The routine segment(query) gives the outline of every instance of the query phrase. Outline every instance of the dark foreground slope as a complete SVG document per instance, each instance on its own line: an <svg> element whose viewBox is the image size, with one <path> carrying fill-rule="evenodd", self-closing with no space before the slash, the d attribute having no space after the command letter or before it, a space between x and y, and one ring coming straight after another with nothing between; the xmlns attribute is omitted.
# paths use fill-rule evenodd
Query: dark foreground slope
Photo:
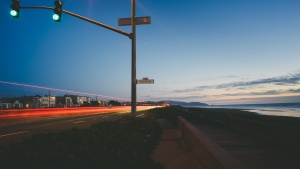
<svg viewBox="0 0 300 169"><path fill-rule="evenodd" d="M126 168L135 169L157 169L164 168L151 160L150 155L155 147L159 139L160 133L159 125L155 119L143 118L122 117L121 119L115 121L101 122L95 124L85 129L74 129L61 132L55 132L35 135L22 141L0 149L0 168L11 169L68 169L101 169L99 168L110 169Z"/></svg>

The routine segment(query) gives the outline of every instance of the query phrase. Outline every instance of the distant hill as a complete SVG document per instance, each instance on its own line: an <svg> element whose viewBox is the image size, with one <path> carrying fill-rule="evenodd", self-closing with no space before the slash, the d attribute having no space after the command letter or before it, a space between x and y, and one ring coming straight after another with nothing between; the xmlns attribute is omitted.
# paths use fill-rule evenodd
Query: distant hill
<svg viewBox="0 0 300 169"><path fill-rule="evenodd" d="M187 102L173 101L169 100L171 101L166 101L172 105L176 105L188 107L189 106L208 106L208 104L197 102Z"/></svg>

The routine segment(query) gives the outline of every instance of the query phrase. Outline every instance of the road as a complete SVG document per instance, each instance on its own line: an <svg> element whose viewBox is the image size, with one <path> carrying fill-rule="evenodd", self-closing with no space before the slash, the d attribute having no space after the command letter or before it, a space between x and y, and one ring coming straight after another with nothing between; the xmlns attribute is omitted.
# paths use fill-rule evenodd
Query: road
<svg viewBox="0 0 300 169"><path fill-rule="evenodd" d="M16 142L22 140L23 137L29 137L35 134L40 133L60 131L68 129L71 129L75 127L80 128L84 128L90 126L90 125L99 121L104 121L113 120L118 118L124 114L130 113L130 106L113 106L111 107L99 107L77 108L66 108L32 109L4 110L0 110L0 145L6 145L12 142ZM153 106L138 106L137 109L138 110L137 115L138 117L140 115L139 111L154 108Z"/></svg>

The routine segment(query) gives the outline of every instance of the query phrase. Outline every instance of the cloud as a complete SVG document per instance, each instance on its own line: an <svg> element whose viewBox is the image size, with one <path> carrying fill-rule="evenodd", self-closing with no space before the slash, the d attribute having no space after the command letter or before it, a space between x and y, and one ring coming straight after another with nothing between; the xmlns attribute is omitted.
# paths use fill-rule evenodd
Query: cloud
<svg viewBox="0 0 300 169"><path fill-rule="evenodd" d="M254 104L271 103L299 103L300 97L300 96L276 96L272 97L268 97L250 98L246 98L248 97L236 99L227 100L229 99L221 100L214 100L208 101L205 103L212 104L222 105L231 104Z"/></svg>
<svg viewBox="0 0 300 169"><path fill-rule="evenodd" d="M300 89L291 89L287 90L271 90L259 92L243 92L228 94L223 94L219 96L251 96L268 95L272 95L287 94L294 93L292 94L300 93Z"/></svg>
<svg viewBox="0 0 300 169"><path fill-rule="evenodd" d="M150 99L155 100L179 100L184 101L188 100L201 99L209 97L206 95L193 96L195 95L191 96L183 96L177 97L179 96L174 96L158 97L153 97Z"/></svg>
<svg viewBox="0 0 300 169"><path fill-rule="evenodd" d="M241 87L266 84L283 85L291 85L300 84L300 73L298 74L291 75L276 77L272 78L268 78L256 80L243 82L239 82L229 83L217 85L213 88L219 88L217 89L223 88Z"/></svg>
<svg viewBox="0 0 300 169"><path fill-rule="evenodd" d="M291 89L287 90L288 92L293 93L300 93L300 89Z"/></svg>
<svg viewBox="0 0 300 169"><path fill-rule="evenodd" d="M191 100L204 99L214 97L214 98L230 96L239 96L243 97L256 96L273 96L275 97L281 94L287 94L294 93L292 94L300 93L300 88L298 89L280 90L270 90L258 92L242 92L226 94L214 95L201 95L197 96L193 95L188 96L172 97L173 96L165 97L161 97L151 98L154 100L177 100L184 101Z"/></svg>
<svg viewBox="0 0 300 169"><path fill-rule="evenodd" d="M191 92L202 91L208 89L230 89L234 88L245 89L253 86L264 85L266 84L271 85L269 84L280 86L293 86L299 84L300 84L300 73L294 73L296 74L291 74L283 76L274 77L255 80L249 81L242 81L230 83L225 83L221 84L213 85L208 86L208 85L199 86L192 88L180 90L175 90L172 92L179 93L186 93Z"/></svg>
<svg viewBox="0 0 300 169"><path fill-rule="evenodd" d="M243 81L243 80L230 83L224 83L213 85L207 85L197 86L193 88L188 88L180 90L163 90L155 93L161 93L157 95L144 96L145 99L149 100L167 100L190 101L200 101L205 102L209 100L212 102L215 100L228 98L230 100L237 98L255 98L270 97L274 98L291 95L298 95L300 92L300 72L296 72L292 74L288 74L284 76L280 76L268 78L257 79L249 81ZM217 91L210 91L215 90Z"/></svg>

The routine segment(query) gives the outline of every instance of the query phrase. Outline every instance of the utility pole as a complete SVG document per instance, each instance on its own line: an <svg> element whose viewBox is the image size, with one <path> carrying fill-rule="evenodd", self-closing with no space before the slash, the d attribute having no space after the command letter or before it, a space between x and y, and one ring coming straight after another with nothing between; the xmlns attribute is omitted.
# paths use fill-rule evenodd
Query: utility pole
<svg viewBox="0 0 300 169"><path fill-rule="evenodd" d="M135 0L132 0L132 18L131 16L132 31L131 35L132 35L132 69L132 79L131 98L131 112L133 117L135 117L136 113L136 99L137 95L136 90L136 31L135 14Z"/></svg>

